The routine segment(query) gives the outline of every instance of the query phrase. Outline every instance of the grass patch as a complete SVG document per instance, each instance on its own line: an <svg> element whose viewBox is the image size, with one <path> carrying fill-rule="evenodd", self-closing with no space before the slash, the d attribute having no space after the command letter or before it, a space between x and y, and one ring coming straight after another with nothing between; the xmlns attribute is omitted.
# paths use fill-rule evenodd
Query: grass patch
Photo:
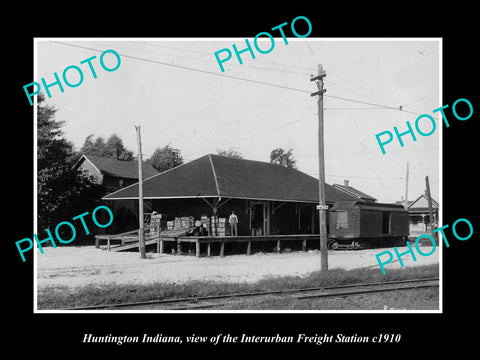
<svg viewBox="0 0 480 360"><path fill-rule="evenodd" d="M391 292L366 294L344 297L324 298L302 299L284 298L271 296L263 297L254 297L232 301L227 305L216 307L215 310L355 310L384 310L388 311L395 310L438 310L439 306L439 293L438 288L424 288L426 289L406 290Z"/></svg>
<svg viewBox="0 0 480 360"><path fill-rule="evenodd" d="M385 276L377 269L366 269L348 270L334 269L324 272L315 272L306 277L293 276L269 278L253 283L233 283L209 281L193 281L182 284L162 283L127 285L110 284L106 285L90 285L78 288L71 292L65 287L47 287L38 290L38 310L55 309L64 309L78 307L129 302L134 302L163 299L169 299L238 293L302 288L307 287L315 287L399 280L418 278L438 277L439 271L438 264L424 266L403 268L396 270L390 270Z"/></svg>

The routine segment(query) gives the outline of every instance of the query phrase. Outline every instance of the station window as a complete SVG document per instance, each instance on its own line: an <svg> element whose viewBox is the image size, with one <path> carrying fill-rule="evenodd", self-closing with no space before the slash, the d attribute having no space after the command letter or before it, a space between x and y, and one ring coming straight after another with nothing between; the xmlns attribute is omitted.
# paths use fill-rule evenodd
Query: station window
<svg viewBox="0 0 480 360"><path fill-rule="evenodd" d="M336 228L339 229L344 228L348 228L348 212L346 211L337 211L337 221Z"/></svg>

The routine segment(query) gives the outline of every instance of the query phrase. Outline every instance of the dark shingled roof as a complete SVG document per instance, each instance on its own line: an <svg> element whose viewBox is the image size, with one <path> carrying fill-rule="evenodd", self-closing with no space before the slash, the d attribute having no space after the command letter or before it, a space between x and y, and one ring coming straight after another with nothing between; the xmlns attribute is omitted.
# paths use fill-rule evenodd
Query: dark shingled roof
<svg viewBox="0 0 480 360"><path fill-rule="evenodd" d="M371 201L376 202L374 201L378 200L369 195L358 190L357 189L350 186L343 185L337 184L333 184L333 188L334 187L356 197L357 199L362 200Z"/></svg>
<svg viewBox="0 0 480 360"><path fill-rule="evenodd" d="M80 166L82 161L89 161L103 174L117 177L134 179L138 179L138 161L133 161L119 160L111 158L89 155L82 155L82 158L77 162L76 166ZM142 174L144 179L148 178L159 173L149 164L144 162L142 168Z"/></svg>
<svg viewBox="0 0 480 360"><path fill-rule="evenodd" d="M330 210L332 211L339 210L359 209L370 210L384 211L397 212L408 212L403 206L399 204L381 203L366 201L354 200L356 201L342 201L336 202Z"/></svg>
<svg viewBox="0 0 480 360"><path fill-rule="evenodd" d="M211 197L240 198L250 199L301 202L318 203L318 180L295 169L253 160L238 159L217 155L209 154L161 173L148 179L143 182L144 199ZM124 199L138 199L138 183L137 183L107 195L103 199L107 200ZM327 203L345 200L355 200L355 198L327 184L325 190Z"/></svg>

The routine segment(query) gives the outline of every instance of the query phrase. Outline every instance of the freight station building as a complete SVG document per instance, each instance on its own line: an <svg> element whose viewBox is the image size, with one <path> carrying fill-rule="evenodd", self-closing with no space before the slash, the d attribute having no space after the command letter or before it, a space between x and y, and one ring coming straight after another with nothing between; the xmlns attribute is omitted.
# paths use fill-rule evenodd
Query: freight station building
<svg viewBox="0 0 480 360"><path fill-rule="evenodd" d="M162 235L180 225L185 226L185 218L203 222L208 231L208 237L220 236L225 237L226 241L249 241L253 237L272 240L279 236L293 236L297 234L308 234L318 242L319 220L317 206L319 202L318 195L319 184L317 179L295 169L263 162L209 154L192 161L145 179L142 184L145 208L162 215ZM138 182L105 196L103 200L114 209L121 205L133 208L138 214ZM337 187L325 184L326 202L329 207L339 201L359 200L367 195L345 184ZM232 211L238 216L238 239L231 239L228 227L228 219Z"/></svg>

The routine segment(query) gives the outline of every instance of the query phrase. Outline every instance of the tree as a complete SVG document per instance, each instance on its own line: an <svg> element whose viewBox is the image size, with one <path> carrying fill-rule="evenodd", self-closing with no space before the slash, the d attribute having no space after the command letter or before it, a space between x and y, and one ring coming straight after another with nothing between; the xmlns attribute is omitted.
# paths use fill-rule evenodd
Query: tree
<svg viewBox="0 0 480 360"><path fill-rule="evenodd" d="M105 152L107 157L115 158L121 160L133 160L133 151L126 149L121 138L116 134L112 134L108 139L105 144Z"/></svg>
<svg viewBox="0 0 480 360"><path fill-rule="evenodd" d="M286 152L282 148L273 149L270 155L270 163L296 169L296 162L292 154L292 152L293 148Z"/></svg>
<svg viewBox="0 0 480 360"><path fill-rule="evenodd" d="M243 155L237 150L235 148L231 148L227 150L218 150L217 148L217 154L220 155L238 159L243 159Z"/></svg>
<svg viewBox="0 0 480 360"><path fill-rule="evenodd" d="M154 152L152 156L146 161L151 164L157 171L162 172L180 165L184 163L182 156L180 155L180 151L171 147L170 145L167 145L163 147L158 147Z"/></svg>
<svg viewBox="0 0 480 360"><path fill-rule="evenodd" d="M85 140L80 152L87 155L92 155L111 158L122 160L133 160L133 151L128 150L124 145L122 140L117 134L113 134L106 140L101 136L99 136L95 139L93 134L90 134Z"/></svg>
<svg viewBox="0 0 480 360"><path fill-rule="evenodd" d="M37 161L38 170L40 171L46 168L50 164L65 163L67 158L73 154L73 144L61 136L63 135L61 128L64 124L64 121L56 121L54 118L57 110L52 106L46 105L42 105L44 98L44 94L39 94L37 98L38 99L37 114L37 155L38 163Z"/></svg>
<svg viewBox="0 0 480 360"><path fill-rule="evenodd" d="M43 94L39 94L37 98L38 129L37 144L37 170L38 228L39 237L44 235L45 229L54 227L62 221L67 221L73 217L90 210L98 205L104 190L90 178L84 175L77 169L73 169L69 159L73 153L73 146L64 136L61 128L65 122L55 120L56 109L52 106L43 105L44 98Z"/></svg>

